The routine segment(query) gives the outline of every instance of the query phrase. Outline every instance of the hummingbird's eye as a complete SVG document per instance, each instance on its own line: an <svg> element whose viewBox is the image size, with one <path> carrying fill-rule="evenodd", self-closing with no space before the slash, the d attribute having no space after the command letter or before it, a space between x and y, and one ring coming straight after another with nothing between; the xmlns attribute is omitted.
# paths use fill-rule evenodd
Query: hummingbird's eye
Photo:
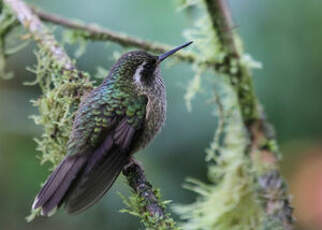
<svg viewBox="0 0 322 230"><path fill-rule="evenodd" d="M153 71L151 70L154 70L156 62L155 60L150 60L152 61L147 62L147 64L145 64L144 68L145 66L145 69Z"/></svg>

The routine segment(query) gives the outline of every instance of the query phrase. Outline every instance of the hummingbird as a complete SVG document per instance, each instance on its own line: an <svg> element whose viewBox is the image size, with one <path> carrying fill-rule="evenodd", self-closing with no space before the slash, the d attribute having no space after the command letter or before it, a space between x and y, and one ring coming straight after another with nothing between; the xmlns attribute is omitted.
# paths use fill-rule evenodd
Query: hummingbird
<svg viewBox="0 0 322 230"><path fill-rule="evenodd" d="M189 46L192 42L188 42L158 56L152 55L144 51L131 51L122 55L112 67L108 75L99 86L83 97L76 113L68 143L66 156L49 176L34 200L32 210L41 210L40 214L44 216L51 216L62 204L68 213L80 213L99 201L111 187L122 170L130 161L132 155L147 146L160 130L165 121L166 113L166 91L164 82L160 72L160 65L166 58L185 47Z"/></svg>

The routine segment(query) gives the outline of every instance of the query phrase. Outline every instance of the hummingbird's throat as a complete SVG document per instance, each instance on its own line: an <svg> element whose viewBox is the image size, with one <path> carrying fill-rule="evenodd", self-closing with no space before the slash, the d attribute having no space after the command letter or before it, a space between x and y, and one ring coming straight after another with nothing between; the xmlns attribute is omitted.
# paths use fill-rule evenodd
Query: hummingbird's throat
<svg viewBox="0 0 322 230"><path fill-rule="evenodd" d="M133 79L135 83L136 84L140 86L141 86L142 83L141 82L142 72L144 68L145 63L146 64L145 60L143 63L138 66L133 77Z"/></svg>

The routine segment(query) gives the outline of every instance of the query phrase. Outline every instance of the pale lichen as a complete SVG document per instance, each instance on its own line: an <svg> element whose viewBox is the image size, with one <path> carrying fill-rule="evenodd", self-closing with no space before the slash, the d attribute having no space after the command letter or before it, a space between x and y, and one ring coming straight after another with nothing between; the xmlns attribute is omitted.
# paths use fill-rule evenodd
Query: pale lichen
<svg viewBox="0 0 322 230"><path fill-rule="evenodd" d="M213 28L211 22L209 15L204 13L205 9L204 4L199 4L195 6L201 11L198 17L194 19L195 22L192 28L186 29L183 33L184 37L188 40L194 41L194 46L197 50L199 54L196 63L221 63L224 59L225 55L226 55L219 41L216 31L211 28Z"/></svg>
<svg viewBox="0 0 322 230"><path fill-rule="evenodd" d="M233 93L230 88L230 92L223 92L227 95L221 99L220 106L222 109L220 118L225 118L224 124L221 124L220 131L221 134L215 133L214 141L207 150L207 159L210 163L208 169L208 178L211 183L207 184L194 179L188 179L185 187L195 192L199 195L195 203L187 205L176 205L174 209L185 221L182 225L183 229L190 230L198 230L196 229L209 230L215 229L222 230L230 229L235 230L256 230L260 224L263 212L259 201L256 196L255 184L250 159L244 154L247 144L247 140L245 130L243 129L241 117L236 109L237 103ZM222 143L219 143L219 139L218 135L223 135ZM218 103L218 97L213 100Z"/></svg>
<svg viewBox="0 0 322 230"><path fill-rule="evenodd" d="M193 68L195 69L195 74L193 78L193 79L190 80L186 89L186 94L185 92L184 98L186 105L187 110L190 112L192 111L192 101L195 97L197 93L201 91L201 78L203 71L204 70L197 65L196 64Z"/></svg>
<svg viewBox="0 0 322 230"><path fill-rule="evenodd" d="M178 0L176 1L178 6L177 9L179 11L186 9L190 7L197 7L197 6L200 1L201 0Z"/></svg>
<svg viewBox="0 0 322 230"><path fill-rule="evenodd" d="M8 38L7 40L8 35L18 24L16 19L11 13L9 9L5 6L0 5L0 78L7 79L9 79L13 77L13 73L11 72L6 71L5 66L6 68L6 61L7 57L17 51L16 46L15 49L10 48L10 52L6 45Z"/></svg>
<svg viewBox="0 0 322 230"><path fill-rule="evenodd" d="M183 1L178 1L179 4L178 9L184 9L187 7L193 6L199 11L196 18L194 18L194 24L191 28L184 30L183 35L188 40L194 41L194 47L198 53L197 58L193 64L192 69L195 74L193 79L189 81L184 97L187 109L190 111L192 110L192 99L195 98L196 94L201 91L202 73L209 71L209 66L205 65L205 63L217 63L218 66L223 62L226 54L223 49L220 43L216 32L213 28L209 15L205 13L205 6L201 0L185 0Z"/></svg>

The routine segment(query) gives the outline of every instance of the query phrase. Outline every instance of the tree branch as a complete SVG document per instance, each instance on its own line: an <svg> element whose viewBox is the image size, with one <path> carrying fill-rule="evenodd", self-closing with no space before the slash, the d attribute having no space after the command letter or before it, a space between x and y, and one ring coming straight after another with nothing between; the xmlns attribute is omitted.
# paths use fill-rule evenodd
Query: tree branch
<svg viewBox="0 0 322 230"><path fill-rule="evenodd" d="M114 42L124 47L134 47L148 51L158 53L163 53L173 48L173 47L166 44L159 43L146 41L139 38L133 37L126 34L117 32L102 28L97 25L85 24L67 19L57 15L42 11L41 9L32 8L34 13L38 15L39 18L45 21L66 27L75 30L84 32L83 37L87 39L99 41L109 41ZM179 59L179 60L192 63L197 61L197 55L191 52L183 50L173 55Z"/></svg>
<svg viewBox="0 0 322 230"><path fill-rule="evenodd" d="M150 216L156 216L165 217L163 209L158 205L158 200L153 191L152 185L148 182L144 174L144 171L140 164L135 161L131 160L128 166L127 166L123 169L123 173L127 178L129 184L136 193L147 202L147 204L144 208L149 212Z"/></svg>
<svg viewBox="0 0 322 230"><path fill-rule="evenodd" d="M235 42L235 40L233 32L233 26L230 12L228 7L225 1L221 0L205 0L206 5L207 9L210 14L208 15L211 17L211 21L213 26L219 33L217 34L221 43L223 46L232 57L239 57L239 55Z"/></svg>
<svg viewBox="0 0 322 230"><path fill-rule="evenodd" d="M29 7L23 2L19 0L4 0L4 3L10 7L15 14L17 18L20 22L32 35L34 40L38 42L40 46L50 53L52 57L56 62L61 64L65 69L73 69L74 66L70 58L67 56L62 47L59 46L54 37L50 34L48 30L41 22L37 16L33 14Z"/></svg>
<svg viewBox="0 0 322 230"><path fill-rule="evenodd" d="M81 77L81 72L77 70L71 60L46 27L25 3L20 0L4 0L4 3L9 7L20 22L30 33L32 37L38 44L40 48L45 50L48 55L55 63L59 64L62 73L66 71L71 74L71 78L77 79L77 78ZM129 184L135 193L140 197L140 206L150 214L144 219L146 224L154 229L174 229L175 222L165 213L161 202L154 192L151 185L147 180L141 167L135 162L131 164L123 171L128 180ZM135 40L130 40L139 46L142 45L148 47L151 49L157 50L161 47L143 43ZM183 56L183 58L189 59L188 56ZM167 50L166 46L161 48Z"/></svg>
<svg viewBox="0 0 322 230"><path fill-rule="evenodd" d="M292 215L292 206L291 208L286 184L280 175L278 169L278 150L275 138L271 127L260 110L260 105L256 98L250 72L246 66L240 60L241 55L235 42L235 36L232 30L232 22L226 0L205 0L206 8L211 19L214 30L216 30L221 44L226 52L226 63L228 70L235 59L237 62L237 71L233 73L228 74L231 80L231 84L234 88L236 92L239 104L239 108L243 119L244 125L249 134L249 147L246 151L251 158L255 168L257 168L256 176L259 185L258 194L266 214L266 221L271 221L286 230L293 229L293 225L294 219Z"/></svg>
<svg viewBox="0 0 322 230"><path fill-rule="evenodd" d="M151 184L149 183L144 174L144 171L140 164L133 158L131 158L129 163L123 170L123 174L127 179L129 184L137 195L139 200L141 200L141 205L136 205L135 201L129 208L133 211L134 210L142 219L146 229L153 229L157 230L168 229L176 229L174 220L165 213L164 206L161 201L157 191L153 189ZM152 222L148 220L152 218ZM136 207L130 207L134 205ZM153 222L153 225L150 223Z"/></svg>
<svg viewBox="0 0 322 230"><path fill-rule="evenodd" d="M228 75L230 78L231 85L235 88L239 102L241 111L242 117L245 123L250 123L258 117L257 104L256 98L250 72L248 68L241 62L241 52L235 41L235 35L232 29L232 22L229 10L225 0L204 0L205 4L213 26L213 30L216 31L223 50L226 54L224 60L222 68L222 72ZM235 71L231 71L232 68Z"/></svg>

